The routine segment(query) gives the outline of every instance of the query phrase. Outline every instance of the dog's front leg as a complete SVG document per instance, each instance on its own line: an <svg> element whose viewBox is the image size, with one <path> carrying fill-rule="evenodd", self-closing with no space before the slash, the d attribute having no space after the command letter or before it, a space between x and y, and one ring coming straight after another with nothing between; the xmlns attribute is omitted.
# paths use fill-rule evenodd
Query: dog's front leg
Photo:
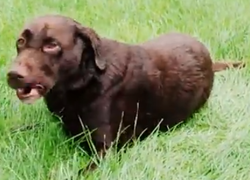
<svg viewBox="0 0 250 180"><path fill-rule="evenodd" d="M112 141L112 133L110 125L105 125L100 127L99 127L92 133L92 137L93 143L97 153L98 159L103 159L105 156L106 155L106 151L110 148ZM95 169L96 169L97 165L94 161L91 161L87 166L85 169L85 171L91 171Z"/></svg>
<svg viewBox="0 0 250 180"><path fill-rule="evenodd" d="M105 104L101 103L93 109L90 113L88 117L87 125L90 131L93 144L97 153L98 158L96 159L102 159L106 155L106 151L110 148L113 139L112 128L110 121L110 110L108 105L106 101ZM92 161L87 165L88 166L80 171L82 172L91 171L97 168L97 164L93 161Z"/></svg>

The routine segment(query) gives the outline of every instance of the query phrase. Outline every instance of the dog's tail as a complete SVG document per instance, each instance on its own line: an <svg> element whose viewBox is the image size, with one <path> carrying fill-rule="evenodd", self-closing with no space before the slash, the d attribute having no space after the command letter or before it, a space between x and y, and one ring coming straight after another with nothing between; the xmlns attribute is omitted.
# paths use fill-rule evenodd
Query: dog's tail
<svg viewBox="0 0 250 180"><path fill-rule="evenodd" d="M229 68L236 68L240 69L245 67L245 63L243 62L214 62L212 66L213 72L216 72L225 70Z"/></svg>

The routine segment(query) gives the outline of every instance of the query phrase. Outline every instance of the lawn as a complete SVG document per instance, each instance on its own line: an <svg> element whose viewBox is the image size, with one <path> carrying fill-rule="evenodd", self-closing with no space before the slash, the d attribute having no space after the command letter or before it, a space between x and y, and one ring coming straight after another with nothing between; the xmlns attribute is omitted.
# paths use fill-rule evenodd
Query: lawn
<svg viewBox="0 0 250 180"><path fill-rule="evenodd" d="M138 43L166 32L173 31L185 32L197 37L210 49L213 59L240 60L247 62L250 57L250 28L249 24L250 10L250 4L245 0L238 1L232 0L223 0L219 1L213 0L187 0L183 1L173 0L166 1L140 0L128 0L124 1L108 0L69 0L49 0L39 1L27 0L22 2L18 0L1 1L0 22L0 70L2 74L0 84L0 110L0 180L49 180L61 180L77 173L78 168L83 167L88 163L89 158L78 148L67 139L62 132L57 122L52 119L42 100L31 106L21 104L13 92L6 86L5 73L16 52L14 47L15 39L25 21L35 16L47 13L61 13L76 19L82 23L95 29L100 35L130 43ZM134 147L123 153L120 162L118 156L112 153L100 164L100 169L81 179L119 180L172 180L176 179L191 180L245 180L250 179L250 173L249 169L250 157L250 99L250 71L246 68L242 70L230 70L217 73L212 94L206 106L185 125L170 133L160 134L155 133L145 141L136 143ZM11 133L11 129L39 122L40 127L24 132Z"/></svg>

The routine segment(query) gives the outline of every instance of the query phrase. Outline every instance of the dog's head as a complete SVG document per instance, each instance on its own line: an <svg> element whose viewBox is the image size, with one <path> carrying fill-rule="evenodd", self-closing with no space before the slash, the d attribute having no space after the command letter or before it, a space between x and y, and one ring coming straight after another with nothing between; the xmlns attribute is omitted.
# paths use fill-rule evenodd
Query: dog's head
<svg viewBox="0 0 250 180"><path fill-rule="evenodd" d="M84 27L72 19L64 16L56 15L46 15L34 19L26 25L24 27L16 41L16 45L17 55L10 69L7 74L7 82L10 87L16 90L17 95L20 100L25 103L32 103L43 96L59 82L71 77L75 73L81 71L91 71L104 70L106 66L105 61L100 58L98 49L101 43L100 39L93 29L86 27Z"/></svg>

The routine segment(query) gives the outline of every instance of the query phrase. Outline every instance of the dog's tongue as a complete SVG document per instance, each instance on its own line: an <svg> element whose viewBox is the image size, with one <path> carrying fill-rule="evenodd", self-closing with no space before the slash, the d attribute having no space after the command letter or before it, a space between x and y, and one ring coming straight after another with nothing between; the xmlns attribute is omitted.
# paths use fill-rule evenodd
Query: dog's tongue
<svg viewBox="0 0 250 180"><path fill-rule="evenodd" d="M40 95L38 89L34 88L27 89L25 88L21 88L17 89L16 93L18 97L18 98L22 99L27 98L34 96L38 96Z"/></svg>

